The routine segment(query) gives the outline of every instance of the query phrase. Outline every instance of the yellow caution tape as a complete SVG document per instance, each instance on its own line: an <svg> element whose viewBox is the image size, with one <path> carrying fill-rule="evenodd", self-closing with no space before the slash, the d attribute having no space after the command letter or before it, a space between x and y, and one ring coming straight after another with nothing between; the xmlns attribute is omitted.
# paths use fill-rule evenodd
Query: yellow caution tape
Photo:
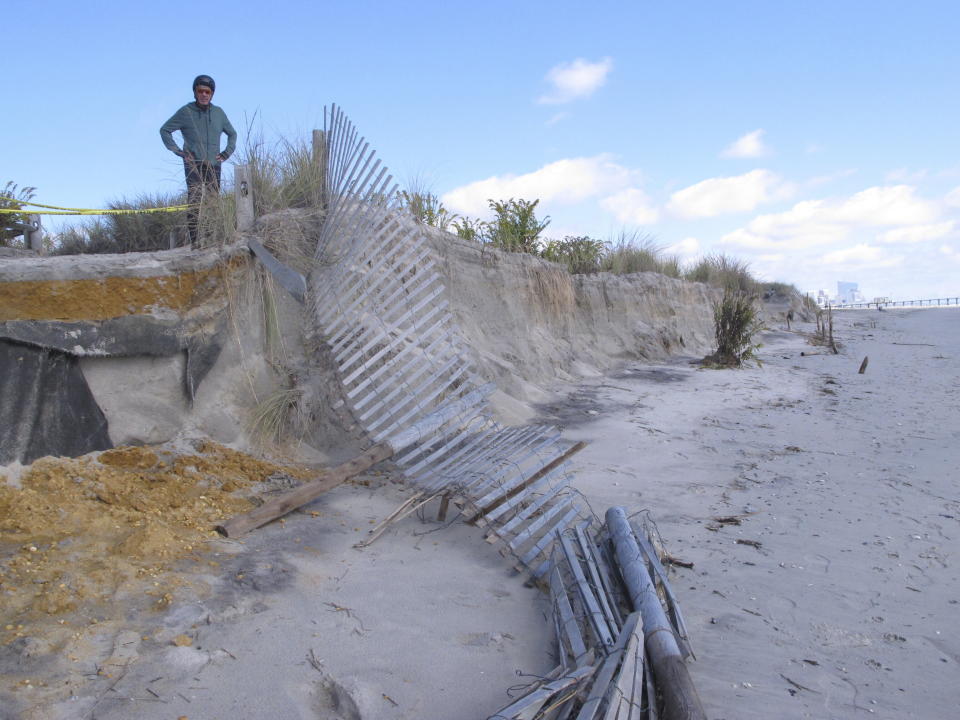
<svg viewBox="0 0 960 720"><path fill-rule="evenodd" d="M34 211L21 208L0 208L0 213L7 214L56 215L111 215L134 214L161 212L180 212L196 206L195 204L185 204L156 208L132 209L91 209L62 207L22 201L17 199L0 196L0 200L12 202L22 206L27 206L48 209L44 211Z"/></svg>

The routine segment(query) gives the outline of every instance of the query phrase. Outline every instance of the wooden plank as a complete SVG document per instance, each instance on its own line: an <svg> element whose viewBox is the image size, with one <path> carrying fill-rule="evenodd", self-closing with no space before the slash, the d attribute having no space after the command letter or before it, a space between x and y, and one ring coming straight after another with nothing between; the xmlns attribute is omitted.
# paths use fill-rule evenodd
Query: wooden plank
<svg viewBox="0 0 960 720"><path fill-rule="evenodd" d="M327 471L318 479L307 483L264 504L248 512L230 519L222 525L216 526L216 530L227 537L236 537L289 513L328 491L393 455L395 451L391 445L383 443L374 446L363 454L337 467Z"/></svg>

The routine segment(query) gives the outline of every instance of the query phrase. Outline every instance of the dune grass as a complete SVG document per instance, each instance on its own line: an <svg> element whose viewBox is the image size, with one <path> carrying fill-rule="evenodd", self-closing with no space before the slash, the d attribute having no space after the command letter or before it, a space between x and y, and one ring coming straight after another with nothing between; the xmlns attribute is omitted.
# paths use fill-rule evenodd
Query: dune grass
<svg viewBox="0 0 960 720"><path fill-rule="evenodd" d="M641 272L656 272L676 278L680 276L681 270L679 257L664 254L664 249L651 234L638 231L622 230L606 244L606 249L600 264L601 271L617 274L627 274Z"/></svg>
<svg viewBox="0 0 960 720"><path fill-rule="evenodd" d="M756 353L760 347L759 343L754 342L754 336L764 328L756 304L757 296L727 285L721 299L714 304L713 308L716 349L715 353L707 358L707 363L723 367L741 367L751 360L761 365Z"/></svg>

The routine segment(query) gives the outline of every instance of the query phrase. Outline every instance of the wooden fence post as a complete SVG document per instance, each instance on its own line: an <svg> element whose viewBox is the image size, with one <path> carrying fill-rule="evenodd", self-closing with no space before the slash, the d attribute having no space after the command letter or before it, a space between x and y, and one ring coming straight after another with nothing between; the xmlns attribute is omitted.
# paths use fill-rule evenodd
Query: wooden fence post
<svg viewBox="0 0 960 720"><path fill-rule="evenodd" d="M234 173L237 231L243 233L248 233L254 231L255 217L251 171L248 165L236 165Z"/></svg>
<svg viewBox="0 0 960 720"><path fill-rule="evenodd" d="M313 160L320 174L320 190L319 205L325 214L328 206L328 195L327 158L328 148L324 131L315 129L312 134L312 146Z"/></svg>
<svg viewBox="0 0 960 720"><path fill-rule="evenodd" d="M25 245L43 255L43 233L40 215L31 214L26 216L28 228L25 233Z"/></svg>

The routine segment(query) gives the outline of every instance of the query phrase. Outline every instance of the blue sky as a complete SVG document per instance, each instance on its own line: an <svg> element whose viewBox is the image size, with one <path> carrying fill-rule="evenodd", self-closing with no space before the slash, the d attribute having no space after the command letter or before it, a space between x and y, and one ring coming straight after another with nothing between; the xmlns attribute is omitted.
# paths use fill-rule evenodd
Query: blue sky
<svg viewBox="0 0 960 720"><path fill-rule="evenodd" d="M217 79L216 98L241 133L240 151L250 128L270 139L303 137L322 124L323 105L338 103L403 184L419 180L462 215L483 216L487 198L540 198L550 236L587 235L606 240L622 230L651 233L663 247L686 258L719 251L744 259L763 279L793 282L804 290L835 289L837 280L858 281L865 296L930 297L960 294L960 92L960 3L932 1L594 2L387 3L225 2L151 4L38 2L5 8L5 73L0 180L36 186L38 203L97 208L112 200L183 187L181 163L161 145L157 128L190 97L190 82L200 72Z"/></svg>

